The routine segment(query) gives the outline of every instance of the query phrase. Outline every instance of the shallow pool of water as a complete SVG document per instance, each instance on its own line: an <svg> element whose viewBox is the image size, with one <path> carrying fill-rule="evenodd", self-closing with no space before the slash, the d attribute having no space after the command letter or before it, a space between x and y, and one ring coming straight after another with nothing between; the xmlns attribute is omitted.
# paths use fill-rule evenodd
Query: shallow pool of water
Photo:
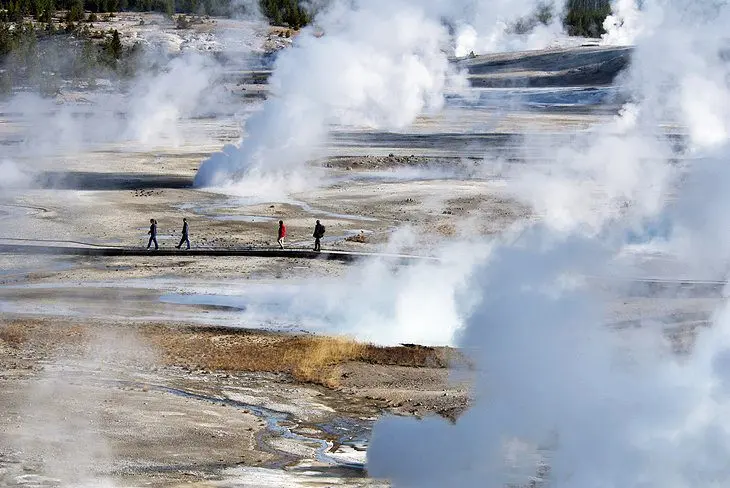
<svg viewBox="0 0 730 488"><path fill-rule="evenodd" d="M246 311L246 306L241 303L241 296L218 295L208 294L181 294L171 293L160 296L160 302L182 305L197 305L221 307L226 309L242 311Z"/></svg>
<svg viewBox="0 0 730 488"><path fill-rule="evenodd" d="M586 107L597 106L615 103L620 95L620 87L605 87L511 88L493 88L473 89L466 96L460 95L451 95L447 97L447 105L455 107L468 107L472 108L485 107L503 107L509 102L537 108L564 107Z"/></svg>
<svg viewBox="0 0 730 488"><path fill-rule="evenodd" d="M232 215L218 215L210 216L213 220L226 221L230 221L247 222L256 223L273 222L278 219L274 217L259 216L255 215Z"/></svg>

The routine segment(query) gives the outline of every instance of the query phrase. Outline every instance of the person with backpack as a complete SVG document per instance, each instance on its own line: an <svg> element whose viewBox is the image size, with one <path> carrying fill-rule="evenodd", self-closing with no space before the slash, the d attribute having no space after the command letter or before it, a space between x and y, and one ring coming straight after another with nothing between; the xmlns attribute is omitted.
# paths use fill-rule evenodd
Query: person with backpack
<svg viewBox="0 0 730 488"><path fill-rule="evenodd" d="M183 244L184 243L188 244L187 245L186 249L189 250L190 248L189 233L189 227L186 218L183 218L183 224L182 235L181 239L179 243L175 248L180 249Z"/></svg>
<svg viewBox="0 0 730 488"><path fill-rule="evenodd" d="M319 220L317 220L314 229L313 236L315 239L314 247L314 251L319 252L321 251L320 239L324 236L325 232L325 226L321 224Z"/></svg>
<svg viewBox="0 0 730 488"><path fill-rule="evenodd" d="M147 247L148 251L153 242L155 246L155 250L158 250L157 233L157 221L154 219L150 219L150 229L148 233L150 236Z"/></svg>
<svg viewBox="0 0 730 488"><path fill-rule="evenodd" d="M286 236L286 228L282 220L279 221L278 236L277 242L282 250L283 249L284 249L283 243L284 239Z"/></svg>

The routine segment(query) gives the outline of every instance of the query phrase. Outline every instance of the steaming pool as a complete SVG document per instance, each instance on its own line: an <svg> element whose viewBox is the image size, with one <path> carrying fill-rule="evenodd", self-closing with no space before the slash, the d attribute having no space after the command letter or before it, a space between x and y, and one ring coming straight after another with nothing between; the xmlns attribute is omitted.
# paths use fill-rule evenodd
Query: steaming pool
<svg viewBox="0 0 730 488"><path fill-rule="evenodd" d="M539 88L471 88L466 95L454 94L446 95L447 106L452 107L477 108L498 108L513 104L524 109L595 108L603 107L615 109L621 105L622 88L617 86L590 86L588 87L561 87Z"/></svg>

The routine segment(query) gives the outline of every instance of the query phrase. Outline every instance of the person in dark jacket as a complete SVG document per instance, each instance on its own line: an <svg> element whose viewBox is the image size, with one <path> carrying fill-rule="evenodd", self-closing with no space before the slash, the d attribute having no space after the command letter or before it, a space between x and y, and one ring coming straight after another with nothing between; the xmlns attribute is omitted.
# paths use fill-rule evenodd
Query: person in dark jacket
<svg viewBox="0 0 730 488"><path fill-rule="evenodd" d="M188 250L190 249L189 232L189 227L186 218L183 218L183 224L182 235L181 239L179 243L175 248L180 249L184 242L187 246L186 249Z"/></svg>
<svg viewBox="0 0 730 488"><path fill-rule="evenodd" d="M279 244L281 249L284 249L283 243L284 239L286 236L286 228L282 220L279 221L278 236L277 243Z"/></svg>
<svg viewBox="0 0 730 488"><path fill-rule="evenodd" d="M157 221L154 219L150 219L150 231L149 229L148 233L150 236L149 241L147 247L148 250L153 242L154 242L155 248L156 251L158 249L157 234Z"/></svg>
<svg viewBox="0 0 730 488"><path fill-rule="evenodd" d="M314 229L313 236L315 239L314 247L314 251L319 252L321 251L320 239L324 236L325 232L325 227L321 224L319 220L317 220Z"/></svg>

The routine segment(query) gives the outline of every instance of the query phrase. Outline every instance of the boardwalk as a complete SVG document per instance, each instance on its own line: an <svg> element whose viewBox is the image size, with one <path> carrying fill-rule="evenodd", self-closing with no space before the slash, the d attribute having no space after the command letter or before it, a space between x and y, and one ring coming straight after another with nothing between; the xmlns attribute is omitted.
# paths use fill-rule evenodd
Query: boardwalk
<svg viewBox="0 0 730 488"><path fill-rule="evenodd" d="M404 264L410 264L422 261L429 261L438 262L437 258L426 256L399 254L356 252L329 250L315 252L310 249L289 249L246 247L242 248L195 248L188 250L179 250L172 248L161 248L155 251L142 248L103 246L71 241L48 241L48 245L41 241L29 241L23 244L2 240L0 244L0 254L51 255L125 257L144 256L160 256L217 257L221 256L232 257L253 257L318 259L348 262L370 258L389 260Z"/></svg>

